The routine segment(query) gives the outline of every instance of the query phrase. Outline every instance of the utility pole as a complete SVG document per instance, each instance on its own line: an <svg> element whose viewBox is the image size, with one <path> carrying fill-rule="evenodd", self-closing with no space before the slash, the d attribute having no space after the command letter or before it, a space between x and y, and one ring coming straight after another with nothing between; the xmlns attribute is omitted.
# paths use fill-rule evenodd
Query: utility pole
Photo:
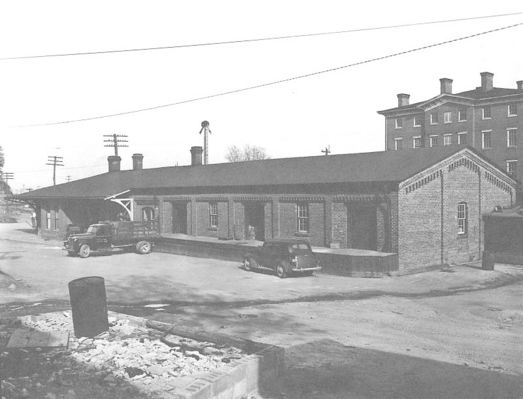
<svg viewBox="0 0 523 399"><path fill-rule="evenodd" d="M56 167L59 166L64 166L63 161L63 157L59 157L59 156L54 155L52 156L48 156L48 159L46 165L53 166L53 186L57 185L56 184Z"/></svg>
<svg viewBox="0 0 523 399"><path fill-rule="evenodd" d="M103 145L105 146L103 147L110 147L114 148L115 153L113 154L118 157L118 148L127 147L128 139L127 141L128 136L127 135L115 134L111 134L109 135L103 135L104 139L104 143L108 143Z"/></svg>
<svg viewBox="0 0 523 399"><path fill-rule="evenodd" d="M1 174L2 178L2 179L5 183L7 187L6 186L6 190L9 189L8 181L14 179L14 174L10 172L4 172ZM6 216L9 216L9 199L6 198L5 200L6 206Z"/></svg>
<svg viewBox="0 0 523 399"><path fill-rule="evenodd" d="M209 127L209 125L210 125L208 121L205 121L201 122L201 129L199 133L200 134L204 133L204 165L208 165L208 136L211 132L212 133Z"/></svg>
<svg viewBox="0 0 523 399"><path fill-rule="evenodd" d="M326 148L320 151L326 155L324 156L328 156L331 152L330 146L329 144L327 147L324 147Z"/></svg>

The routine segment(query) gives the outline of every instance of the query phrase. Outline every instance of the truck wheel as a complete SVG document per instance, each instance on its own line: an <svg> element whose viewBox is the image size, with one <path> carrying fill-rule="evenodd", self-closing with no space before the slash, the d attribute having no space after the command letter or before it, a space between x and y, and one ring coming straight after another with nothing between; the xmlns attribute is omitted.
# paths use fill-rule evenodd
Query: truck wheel
<svg viewBox="0 0 523 399"><path fill-rule="evenodd" d="M146 241L141 241L136 244L136 249L139 254L149 254L151 251L152 253L152 246L150 242Z"/></svg>
<svg viewBox="0 0 523 399"><path fill-rule="evenodd" d="M286 266L282 263L281 263L277 265L276 270L276 275L280 278L286 278L288 274L288 271Z"/></svg>
<svg viewBox="0 0 523 399"><path fill-rule="evenodd" d="M252 271L252 269L257 267L255 260L251 257L250 256L245 258L244 257L243 265L245 270L248 271Z"/></svg>
<svg viewBox="0 0 523 399"><path fill-rule="evenodd" d="M89 257L90 253L90 246L87 244L82 244L79 249L78 254L81 258L85 258Z"/></svg>

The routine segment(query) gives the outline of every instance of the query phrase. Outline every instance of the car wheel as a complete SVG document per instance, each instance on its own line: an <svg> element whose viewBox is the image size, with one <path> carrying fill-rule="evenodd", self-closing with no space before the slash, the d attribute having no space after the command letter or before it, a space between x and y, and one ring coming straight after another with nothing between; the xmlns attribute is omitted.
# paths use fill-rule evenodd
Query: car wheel
<svg viewBox="0 0 523 399"><path fill-rule="evenodd" d="M256 264L254 260L250 257L246 257L243 262L243 266L246 271L252 271L253 268L256 267Z"/></svg>
<svg viewBox="0 0 523 399"><path fill-rule="evenodd" d="M150 242L146 241L141 241L136 244L136 249L139 254L149 254L151 251L152 253L152 246Z"/></svg>
<svg viewBox="0 0 523 399"><path fill-rule="evenodd" d="M276 274L279 278L283 278L287 277L287 272L286 268L284 264L278 264L278 265L276 268Z"/></svg>
<svg viewBox="0 0 523 399"><path fill-rule="evenodd" d="M81 258L86 258L90 256L90 246L87 244L82 244L79 249L78 254Z"/></svg>

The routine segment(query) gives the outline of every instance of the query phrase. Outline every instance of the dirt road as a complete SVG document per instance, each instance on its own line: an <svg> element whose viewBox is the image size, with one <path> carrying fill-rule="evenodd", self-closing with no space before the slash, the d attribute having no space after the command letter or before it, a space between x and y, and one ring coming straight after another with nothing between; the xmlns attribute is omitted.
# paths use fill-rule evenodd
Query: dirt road
<svg viewBox="0 0 523 399"><path fill-rule="evenodd" d="M58 305L68 307L67 281L87 275L101 275L106 279L107 293L113 310L240 336L286 347L288 365L284 394L290 398L523 398L523 313L523 268L497 264L494 273L469 267L454 267L444 272L439 271L410 276L376 279L365 279L320 275L312 278L278 279L272 275L246 272L233 263L154 253L148 256L129 254L95 257L87 259L67 258L54 244L21 240L20 232L7 237L0 232L0 268L5 284L0 287L1 314L50 310ZM160 310L143 306L154 302L162 304ZM16 290L9 290L7 282L17 284ZM28 306L36 301L42 303L34 307Z"/></svg>

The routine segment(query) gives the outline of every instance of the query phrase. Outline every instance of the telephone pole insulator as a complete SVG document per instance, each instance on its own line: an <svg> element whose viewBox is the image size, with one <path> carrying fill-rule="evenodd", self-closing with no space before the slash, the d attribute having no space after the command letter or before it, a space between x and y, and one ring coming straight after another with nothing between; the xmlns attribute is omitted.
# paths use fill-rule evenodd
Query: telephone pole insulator
<svg viewBox="0 0 523 399"><path fill-rule="evenodd" d="M56 184L56 167L59 166L64 166L63 161L63 157L62 157L54 155L52 156L48 156L48 159L46 165L53 166L53 186L57 185Z"/></svg>
<svg viewBox="0 0 523 399"><path fill-rule="evenodd" d="M109 147L114 148L115 153L113 154L118 157L118 148L127 147L128 147L128 139L127 141L128 136L127 135L117 134L110 134L108 135L103 135L104 139L104 143L108 143L103 145L105 146L103 147Z"/></svg>

